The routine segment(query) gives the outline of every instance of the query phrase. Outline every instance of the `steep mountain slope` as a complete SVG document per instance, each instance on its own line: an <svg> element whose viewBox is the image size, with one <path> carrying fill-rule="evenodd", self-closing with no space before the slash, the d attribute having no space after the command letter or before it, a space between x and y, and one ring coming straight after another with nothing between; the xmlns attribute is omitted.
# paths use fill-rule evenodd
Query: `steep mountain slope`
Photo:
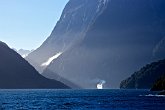
<svg viewBox="0 0 165 110"><path fill-rule="evenodd" d="M48 58L52 58L53 56L60 55L73 46L77 43L81 41L86 33L86 32L88 29L93 23L97 17L104 10L107 0L70 0L68 4L66 6L62 14L60 19L57 23L53 31L46 41L41 45L41 47L36 50L29 55L26 59L40 72L42 72L45 67L49 65L42 65L45 63L50 59Z"/></svg>
<svg viewBox="0 0 165 110"><path fill-rule="evenodd" d="M133 74L132 76L121 82L120 87L120 88L127 89L150 89L154 84L161 76L165 75L165 60L160 60L160 61L152 63L148 65L147 65L138 71Z"/></svg>
<svg viewBox="0 0 165 110"><path fill-rule="evenodd" d="M54 55L60 53L60 55L53 60L48 65L44 71L42 75L49 77L52 73L70 81L77 84L83 88L95 88L98 83L103 80L106 82L104 86L106 88L114 88L119 87L120 81L128 76L139 68L150 62L155 61L161 59L165 57L165 53L164 48L161 47L164 45L165 29L165 1L163 0L70 0L63 12L61 19L60 19L50 37L45 41L41 47L27 57L27 60L30 62L34 59L33 65L37 68L34 63L36 61L40 66L42 61L43 56L46 56L45 61ZM84 22L83 19L84 17L88 19L91 22ZM86 4L79 8L82 4ZM35 60L37 56L38 61ZM83 24L89 24L84 26ZM69 20L65 18L70 18ZM69 26L69 28L65 27Z"/></svg>
<svg viewBox="0 0 165 110"><path fill-rule="evenodd" d="M39 74L33 67L18 54L13 50L8 47L5 43L1 42L0 43L0 88L3 89L20 89L33 88L37 89L42 88L42 89L47 88L68 88L67 86L60 82L53 80L48 79Z"/></svg>

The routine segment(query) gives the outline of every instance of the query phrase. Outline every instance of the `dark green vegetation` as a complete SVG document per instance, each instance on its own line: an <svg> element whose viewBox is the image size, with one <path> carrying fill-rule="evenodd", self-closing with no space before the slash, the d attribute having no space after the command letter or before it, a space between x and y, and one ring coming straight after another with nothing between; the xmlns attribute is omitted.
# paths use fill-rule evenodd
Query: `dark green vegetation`
<svg viewBox="0 0 165 110"><path fill-rule="evenodd" d="M149 64L142 68L138 71L133 74L132 76L121 82L120 87L120 88L127 89L150 89L153 85L155 86L153 88L153 90L158 90L158 89L162 90L165 86L161 84L165 84L165 82L164 78L161 78L161 80L159 80L155 85L153 84L162 76L165 75L165 60L160 60L160 61Z"/></svg>
<svg viewBox="0 0 165 110"><path fill-rule="evenodd" d="M0 88L3 89L41 89L58 88L68 88L67 86L62 83L58 81L48 79L39 74L31 65L18 54L13 50L8 47L5 43L1 42L0 43Z"/></svg>
<svg viewBox="0 0 165 110"><path fill-rule="evenodd" d="M165 76L162 76L161 78L156 81L151 89L151 91L164 91L160 93L160 95L164 94L165 96L165 91L162 90L165 90Z"/></svg>
<svg viewBox="0 0 165 110"><path fill-rule="evenodd" d="M165 91L163 91L158 94L159 95L165 95Z"/></svg>

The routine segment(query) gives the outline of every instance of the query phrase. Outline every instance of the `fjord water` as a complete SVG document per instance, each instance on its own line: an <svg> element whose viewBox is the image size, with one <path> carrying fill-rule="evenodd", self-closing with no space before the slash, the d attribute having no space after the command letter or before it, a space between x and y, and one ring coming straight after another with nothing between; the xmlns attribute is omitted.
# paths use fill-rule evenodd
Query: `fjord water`
<svg viewBox="0 0 165 110"><path fill-rule="evenodd" d="M139 110L140 109L149 110L147 109L159 110L164 109L165 105L165 97L163 96L157 96L155 92L151 92L147 90L0 90L0 99L1 109L7 110L14 109L25 109L23 110L30 109L43 109L41 110L47 109L52 110L61 109L82 110L90 109L101 110L105 110L118 109L122 110L133 109Z"/></svg>

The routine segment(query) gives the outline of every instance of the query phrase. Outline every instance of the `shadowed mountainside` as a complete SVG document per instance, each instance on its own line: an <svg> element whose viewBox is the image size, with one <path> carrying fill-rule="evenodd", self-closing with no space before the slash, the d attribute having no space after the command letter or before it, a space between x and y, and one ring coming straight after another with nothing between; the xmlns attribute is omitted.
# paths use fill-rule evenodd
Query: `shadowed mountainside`
<svg viewBox="0 0 165 110"><path fill-rule="evenodd" d="M151 89L151 91L161 91L165 90L165 76L163 76L156 81ZM165 91L163 92L164 94L165 96ZM164 75L165 75L165 74L164 73Z"/></svg>
<svg viewBox="0 0 165 110"><path fill-rule="evenodd" d="M159 60L165 58L165 48L163 48L165 44L164 40L165 38L165 0L70 0L66 6L63 12L61 17L50 36L40 47L29 55L26 59L39 71L45 76L48 77L53 75L59 76L83 88L96 88L97 83L102 80L106 82L104 86L106 88L115 88L119 87L121 80L127 77L132 73L148 63ZM50 63L46 63L50 58L54 58ZM43 66L42 64L48 64Z"/></svg>
<svg viewBox="0 0 165 110"><path fill-rule="evenodd" d="M1 42L0 43L0 88L3 89L42 89L57 88L57 89L64 88L69 88L69 87L58 81L48 79L39 74L30 64L26 61L17 53L13 50L8 47L5 43Z"/></svg>
<svg viewBox="0 0 165 110"><path fill-rule="evenodd" d="M120 87L120 88L125 89L149 89L153 87L153 90L160 87L161 90L163 88L159 85L163 84L164 79L163 81L163 79L157 82L155 85L154 84L159 78L163 76L164 74L165 76L165 60L160 60L160 61L149 64L142 68L138 71L133 74L132 76L121 82ZM161 86L165 87L163 85ZM152 86L154 85L154 87Z"/></svg>

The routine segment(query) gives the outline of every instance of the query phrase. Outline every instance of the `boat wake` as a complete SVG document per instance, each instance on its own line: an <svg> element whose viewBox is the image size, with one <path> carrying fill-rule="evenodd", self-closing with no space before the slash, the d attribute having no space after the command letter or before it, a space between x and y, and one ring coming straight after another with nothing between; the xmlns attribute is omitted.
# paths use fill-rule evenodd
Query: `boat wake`
<svg viewBox="0 0 165 110"><path fill-rule="evenodd" d="M165 97L165 95L159 95L155 94L157 95L149 94L147 95L138 95L140 96L153 97Z"/></svg>

